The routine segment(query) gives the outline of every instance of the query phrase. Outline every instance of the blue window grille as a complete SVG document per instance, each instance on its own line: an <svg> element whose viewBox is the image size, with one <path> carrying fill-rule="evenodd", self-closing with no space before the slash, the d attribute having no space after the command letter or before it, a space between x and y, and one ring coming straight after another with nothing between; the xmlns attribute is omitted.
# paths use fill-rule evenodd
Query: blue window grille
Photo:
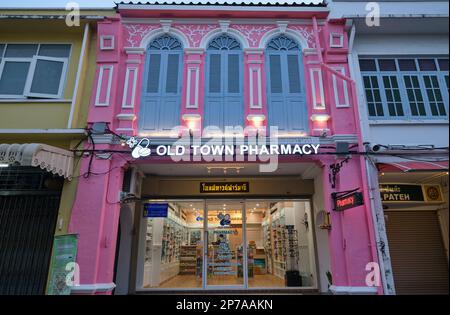
<svg viewBox="0 0 450 315"><path fill-rule="evenodd" d="M448 117L449 92L448 79L449 74L448 69L449 65L448 58L414 57L387 58L363 58L359 60L368 110L369 119L444 119Z"/></svg>

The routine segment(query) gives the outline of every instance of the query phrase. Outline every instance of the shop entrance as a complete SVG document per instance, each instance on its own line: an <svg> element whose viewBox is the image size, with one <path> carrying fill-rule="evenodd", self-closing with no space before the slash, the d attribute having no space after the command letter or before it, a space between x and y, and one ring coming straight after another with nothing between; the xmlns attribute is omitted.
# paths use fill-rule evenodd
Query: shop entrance
<svg viewBox="0 0 450 315"><path fill-rule="evenodd" d="M210 199L208 200L149 200L143 203L143 210L167 206L167 216L164 212L162 217L153 217L147 212L141 223L141 238L139 244L136 291L159 290L210 290L297 288L317 289L317 276L310 200L250 200Z"/></svg>
<svg viewBox="0 0 450 315"><path fill-rule="evenodd" d="M229 288L243 288L246 281L246 270L248 270L247 249L242 245L247 243L244 238L244 227L245 217L244 202L242 201L227 203L218 201L216 202L206 202L205 229L205 253L204 261L206 265L204 272L206 283L206 288L218 288L222 289Z"/></svg>

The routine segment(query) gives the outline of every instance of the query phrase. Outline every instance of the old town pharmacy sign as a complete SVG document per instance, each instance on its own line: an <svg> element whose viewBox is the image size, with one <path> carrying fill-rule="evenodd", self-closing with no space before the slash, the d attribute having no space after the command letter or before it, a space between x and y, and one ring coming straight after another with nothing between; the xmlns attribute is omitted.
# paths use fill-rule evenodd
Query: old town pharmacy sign
<svg viewBox="0 0 450 315"><path fill-rule="evenodd" d="M303 141L293 144L275 144L271 143L267 144L251 144L247 143L239 144L189 144L191 145L179 144L167 145L165 144L153 146L149 138L140 138L130 137L125 143L132 149L131 156L136 159L150 156L151 155L161 156L180 157L192 156L195 157L221 156L229 157L246 156L255 156L259 157L263 156L296 155L313 155L319 153L320 143L312 141Z"/></svg>

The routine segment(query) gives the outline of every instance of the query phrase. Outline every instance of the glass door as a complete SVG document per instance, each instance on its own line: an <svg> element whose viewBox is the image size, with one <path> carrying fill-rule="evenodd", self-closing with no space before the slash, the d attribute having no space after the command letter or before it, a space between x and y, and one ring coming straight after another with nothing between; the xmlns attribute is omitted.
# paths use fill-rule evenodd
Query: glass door
<svg viewBox="0 0 450 315"><path fill-rule="evenodd" d="M219 201L207 202L206 207L205 234L205 245L204 258L205 262L204 272L205 286L208 288L216 287L220 289L229 288L244 288L248 278L247 259L247 250L245 236L245 215L244 202L240 201L235 201L231 202L229 201Z"/></svg>

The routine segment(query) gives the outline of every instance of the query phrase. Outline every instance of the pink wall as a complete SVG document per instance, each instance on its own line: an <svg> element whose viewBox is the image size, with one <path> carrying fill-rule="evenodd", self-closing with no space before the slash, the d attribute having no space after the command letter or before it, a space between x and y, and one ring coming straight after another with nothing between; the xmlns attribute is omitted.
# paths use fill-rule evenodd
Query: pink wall
<svg viewBox="0 0 450 315"><path fill-rule="evenodd" d="M319 63L312 25L290 24L286 27L273 24L232 24L228 25L232 35L249 44L244 49L244 95L245 115L267 115L264 49L260 49L261 41L268 32L273 32L274 36L279 29L292 36L298 36L307 47L303 47L303 59L308 108L309 135L316 136L328 129L328 135L345 134L357 134L361 151L360 133L357 122L357 110L351 84L322 70ZM98 23L99 42L103 36L113 36L115 45L108 50L97 46L97 64L88 122L106 121L116 133L129 135L137 135L141 87L145 64L145 42L149 42L147 36L163 28L160 23L146 24L142 23L124 24L119 16ZM113 155L111 159L93 159L92 171L102 175L92 175L88 178L81 177L70 223L70 231L79 234L79 250L77 259L81 269L81 284L112 283L119 212L118 193L121 189L123 173L128 164L129 156ZM334 156L317 156L312 159L323 165L322 179L327 211L331 211L332 228L329 234L330 252L334 284L340 286L365 286L365 265L369 262L378 260L374 246L368 195L365 193L365 205L342 212L332 212L331 192L364 187L365 169L362 158L354 157L342 168L336 189L332 189L328 180L329 165L336 162ZM219 24L182 24L174 22L167 30L188 44L185 48L180 122L185 123L182 116L186 114L203 116L205 56L201 46L206 35L220 28ZM344 28L344 21L326 21L319 26L319 40L323 53L324 62L331 67L349 75L347 60L348 40ZM326 114L331 117L329 121L319 122L309 119L314 114ZM89 158L83 158L80 172L87 173L89 165ZM102 148L118 150L121 146L106 144ZM260 103L260 108L251 108L250 92L253 97L253 104ZM99 74L103 72L103 79L99 81ZM201 121L194 127L201 129ZM192 100L197 92L197 102ZM190 79L190 90L186 87ZM311 11L307 17L313 17ZM250 69L253 76L250 81Z"/></svg>

